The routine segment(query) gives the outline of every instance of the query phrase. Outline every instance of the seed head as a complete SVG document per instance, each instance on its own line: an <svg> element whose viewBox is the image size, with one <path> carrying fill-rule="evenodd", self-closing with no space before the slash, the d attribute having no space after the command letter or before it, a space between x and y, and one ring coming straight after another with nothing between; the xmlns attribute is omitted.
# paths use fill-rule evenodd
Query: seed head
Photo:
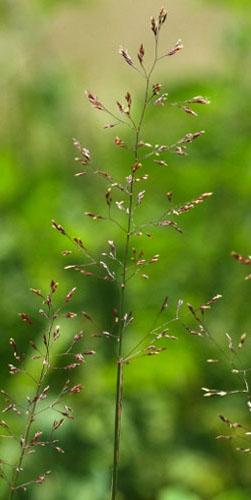
<svg viewBox="0 0 251 500"><path fill-rule="evenodd" d="M159 20L158 18L159 24L159 29L160 29L162 25L163 25L166 20L167 16L167 11L163 8L162 8L159 14Z"/></svg>
<svg viewBox="0 0 251 500"><path fill-rule="evenodd" d="M97 109L102 111L104 110L103 106L99 100L98 97L94 96L90 91L86 90L85 93L90 103Z"/></svg>
<svg viewBox="0 0 251 500"><path fill-rule="evenodd" d="M251 264L251 258L250 256L246 257L237 253L238 252L232 252L231 255L233 257L239 262L242 264L249 265Z"/></svg>
<svg viewBox="0 0 251 500"><path fill-rule="evenodd" d="M208 99L201 96L198 96L194 97L186 101L187 103L196 104L210 104L210 100L208 100Z"/></svg>
<svg viewBox="0 0 251 500"><path fill-rule="evenodd" d="M158 33L158 29L156 21L154 17L152 16L150 19L151 30L153 31L155 37L156 37Z"/></svg>
<svg viewBox="0 0 251 500"><path fill-rule="evenodd" d="M181 40L179 39L176 43L172 50L170 51L166 54L164 55L168 56L171 56L175 54L179 51L184 47Z"/></svg>
<svg viewBox="0 0 251 500"><path fill-rule="evenodd" d="M119 54L121 54L124 59L127 63L128 65L134 68L135 67L132 59L129 55L127 51L127 49L125 49L121 46L119 50Z"/></svg>
<svg viewBox="0 0 251 500"><path fill-rule="evenodd" d="M78 393L83 389L83 386L80 384L76 384L78 385L73 386L70 390L69 392L73 394Z"/></svg>
<svg viewBox="0 0 251 500"><path fill-rule="evenodd" d="M116 145L120 147L125 147L125 144L123 140L118 137L115 137L114 141L115 145Z"/></svg>
<svg viewBox="0 0 251 500"><path fill-rule="evenodd" d="M76 287L75 287L66 295L65 300L65 302L68 303L71 298L74 294L76 290Z"/></svg>
<svg viewBox="0 0 251 500"><path fill-rule="evenodd" d="M126 101L126 103L127 101L129 112L131 107L132 101L132 100L130 92L127 92L125 96Z"/></svg>
<svg viewBox="0 0 251 500"><path fill-rule="evenodd" d="M138 55L138 59L141 65L143 64L143 60L145 52L143 44L141 44L139 48L138 54L136 55Z"/></svg>
<svg viewBox="0 0 251 500"><path fill-rule="evenodd" d="M52 227L60 232L61 234L66 235L66 232L62 226L58 224L53 220L51 221L52 223Z"/></svg>
<svg viewBox="0 0 251 500"><path fill-rule="evenodd" d="M34 324L27 314L25 313L19 313L19 315L22 319L24 321L31 325L35 325Z"/></svg>

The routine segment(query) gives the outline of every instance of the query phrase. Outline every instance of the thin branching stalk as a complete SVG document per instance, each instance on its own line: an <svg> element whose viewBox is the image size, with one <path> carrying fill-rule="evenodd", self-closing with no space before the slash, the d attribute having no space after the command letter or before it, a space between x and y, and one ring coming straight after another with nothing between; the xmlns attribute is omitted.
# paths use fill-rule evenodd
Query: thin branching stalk
<svg viewBox="0 0 251 500"><path fill-rule="evenodd" d="M48 370L49 362L49 349L50 345L47 345L46 354L41 370L31 408L28 415L24 437L21 440L21 447L20 454L17 465L14 469L13 474L12 481L11 485L8 499L13 500L16 489L19 472L22 470L23 461L25 457L30 436L31 428L34 421L37 405L39 401L39 395L41 391L41 387L45 377ZM54 315L52 311L52 318L50 324L48 335L49 340L53 328L54 322Z"/></svg>
<svg viewBox="0 0 251 500"><path fill-rule="evenodd" d="M15 497L18 490L26 491L29 486L44 483L50 471L43 472L23 483L19 482L20 473L25 469L25 460L27 456L36 452L36 447L49 446L58 453L64 453L63 449L58 445L59 440L54 438L55 431L60 428L66 419L73 420L72 408L66 405L63 400L67 394L72 395L80 392L83 388L81 384L70 385L70 377L65 381L62 388L51 403L45 404L50 388L47 382L48 376L52 370L73 370L85 362L85 355L96 354L91 350L75 353L73 347L79 343L83 336L82 330L74 335L68 349L61 353L53 353L54 346L61 335L60 326L54 326L56 320L59 316L64 305L70 301L76 290L75 286L68 292L60 306L55 309L53 303L52 297L59 284L51 279L49 294L45 297L39 289L30 288L31 292L40 297L42 304L46 306L47 312L41 307L38 312L45 318L48 325L47 332L42 334L43 349L39 348L33 340L28 341L35 355L28 356L24 353L20 354L15 340L10 337L10 343L15 361L15 365L9 363L10 373L13 377L21 374L29 378L35 386L32 398L26 396L26 404L17 401L5 391L0 391L7 405L1 412L5 413L12 411L24 419L24 429L21 435L17 435L11 431L8 425L4 420L0 420L0 425L6 432L1 438L9 437L15 440L19 446L16 462L11 464L1 460L1 467L0 476L8 485L6 499L11 500ZM53 420L49 439L41 438L43 432L37 428L38 423L37 416L44 411L53 411L60 415L60 420ZM36 378L29 371L29 361L41 364ZM20 318L32 327L39 327L26 313L19 313ZM67 363L63 367L61 362L59 366L54 364L57 356L61 356L60 360ZM77 315L71 311L62 315L66 318L72 318ZM73 356L73 362L68 363L68 356ZM31 436L33 427L37 427L35 433Z"/></svg>
<svg viewBox="0 0 251 500"><path fill-rule="evenodd" d="M88 173L98 174L104 177L108 183L105 196L108 209L108 217L88 211L84 214L94 220L111 220L126 236L123 249L124 256L121 262L116 255L116 248L112 240L107 240L111 251L102 253L102 262L95 258L92 263L96 262L97 268L103 267L103 272L98 276L103 280L116 282L119 286L120 294L118 311L115 307L117 367L113 463L111 500L117 500L120 447L120 437L123 402L124 370L124 365L139 357L156 355L167 348L163 346L159 347L152 345L142 346L151 335L156 340L162 339L177 340L175 336L167 334L166 324L161 326L156 326L159 316L167 306L167 296L165 299L157 316L152 328L126 356L124 352L123 345L124 334L127 327L133 319L132 313L126 313L125 307L128 282L139 274L145 267L158 261L158 253L148 260L142 258L144 251L140 251L136 260L137 251L133 247L131 256L131 236L144 234L151 238L151 233L140 231L148 226L171 227L179 233L183 232L174 219L182 213L192 209L213 193L204 193L198 197L177 208L173 208L172 201L172 193L167 193L169 209L156 219L145 224L137 225L134 220L135 209L141 204L145 194L145 190L136 193L135 182L146 181L149 174L145 174L138 178L135 174L142 166L141 162L145 159L153 157L153 162L163 167L167 166L166 162L162 159L164 154L171 151L183 157L187 156L187 145L202 135L204 131L189 133L172 145L153 145L140 139L147 106L164 106L169 95L162 91L162 85L157 83L151 87L151 77L159 60L176 54L183 46L179 39L172 49L159 57L158 52L160 31L167 18L167 11L162 8L157 19L151 18L150 26L154 36L154 51L153 60L148 71L145 65L144 57L145 51L143 44L140 45L137 57L140 65L139 70L125 48L121 47L119 51L125 62L145 80L144 97L138 123L131 114L132 97L130 91L125 94L126 107L117 100L116 104L122 116L119 120L95 95L87 89L85 93L91 105L98 110L103 112L115 119L115 123L108 123L102 128L107 129L120 125L124 125L134 132L133 141L135 145L131 148L124 140L116 136L113 143L118 147L133 151L133 155L130 173L126 178L126 185L115 179L110 173L92 167L92 157L89 150L81 145L79 141L74 139L74 143L80 153L76 160L83 170L74 175L79 177L84 176ZM124 206L125 198L121 201L115 201L115 206L125 214L126 222L122 224L113 216L111 191L116 189L123 192L127 199L128 205ZM205 104L210 102L206 99L198 96L182 103L174 103L176 107L193 116L198 116L187 104ZM111 259L121 267L118 274L110 269L103 257ZM80 266L73 265L65 268L73 268L90 277L98 277L95 273L81 270ZM64 229L59 225L53 222L53 227L63 234L67 235ZM139 154L139 147L152 149L149 154ZM183 301L179 300L175 320L177 320L180 307ZM141 278L148 279L149 275L141 274ZM133 269L129 266L133 261ZM92 319L87 314L86 319Z"/></svg>
<svg viewBox="0 0 251 500"><path fill-rule="evenodd" d="M127 235L125 245L123 267L121 290L121 296L119 313L120 323L118 342L117 382L116 385L116 405L115 414L114 437L114 455L112 479L112 487L111 500L116 500L118 485L119 457L120 451L120 438L121 422L123 402L123 378L124 380L123 373L123 333L124 329L123 324L125 297L127 268L128 264L128 255L131 235L132 215L133 200L134 190L133 191L135 171L133 171L131 178L130 187ZM140 135L145 114L149 97L150 79L158 59L158 37L155 38L155 57L151 68L148 74L145 74L146 83L144 100L140 119L138 125L135 129L135 137L134 164L136 164L139 160L138 156L139 142Z"/></svg>
<svg viewBox="0 0 251 500"><path fill-rule="evenodd" d="M215 359L210 358L206 361L211 364L218 364L228 369L228 376L234 376L240 384L239 388L233 390L202 387L205 398L218 397L222 398L231 395L245 395L245 404L249 413L251 407L250 398L251 400L249 381L247 375L251 368L238 368L242 363L240 356L244 344L246 340L247 334L243 333L240 337L237 343L233 340L232 336L227 333L225 335L228 346L227 352L218 342L205 325L204 315L210 307L222 297L219 293L205 304L196 309L191 304L187 304L189 310L197 324L196 331L183 324L186 330L193 335L203 337L211 342L220 356ZM220 414L219 417L228 429L228 433L216 436L216 439L227 440L239 439L247 442L246 447L238 446L235 450L245 453L251 454L250 439L251 433L250 428L238 422L233 422L227 417ZM251 259L243 257L235 253L234 257L241 262L251 263ZM237 428L239 432L235 432Z"/></svg>

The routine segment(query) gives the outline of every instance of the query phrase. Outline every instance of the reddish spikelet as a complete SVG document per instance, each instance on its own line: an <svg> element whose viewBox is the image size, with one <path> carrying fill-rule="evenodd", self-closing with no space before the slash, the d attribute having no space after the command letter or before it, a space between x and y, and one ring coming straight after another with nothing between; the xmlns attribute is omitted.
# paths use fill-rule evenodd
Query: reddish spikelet
<svg viewBox="0 0 251 500"><path fill-rule="evenodd" d="M116 145L120 147L125 147L125 142L123 140L116 136L114 140L115 145Z"/></svg>
<svg viewBox="0 0 251 500"><path fill-rule="evenodd" d="M158 83L156 84L154 84L153 87L152 95L155 96L159 94L159 93L162 89L162 85Z"/></svg>
<svg viewBox="0 0 251 500"><path fill-rule="evenodd" d="M18 314L22 319L25 322L31 325L34 325L33 321L30 318L26 313L18 313Z"/></svg>
<svg viewBox="0 0 251 500"><path fill-rule="evenodd" d="M145 52L143 44L141 44L139 48L138 55L137 53L138 59L141 65L143 64L143 60Z"/></svg>
<svg viewBox="0 0 251 500"><path fill-rule="evenodd" d="M200 319L198 317L194 308L191 304L187 303L187 306L189 310L192 314L196 320L196 321L200 322Z"/></svg>
<svg viewBox="0 0 251 500"><path fill-rule="evenodd" d="M187 135L182 139L178 142L183 143L189 143L196 139L205 133L205 131L201 131L197 132L192 134L192 133L185 134Z"/></svg>
<svg viewBox="0 0 251 500"><path fill-rule="evenodd" d="M87 172L83 171L81 172L79 172L74 175L77 177L83 176L89 174Z"/></svg>
<svg viewBox="0 0 251 500"><path fill-rule="evenodd" d="M55 280L51 280L50 286L52 295L54 292L55 294L55 292L58 287L59 283L54 281Z"/></svg>
<svg viewBox="0 0 251 500"><path fill-rule="evenodd" d="M66 412L60 412L62 415L69 419L73 421L74 419L74 417L70 414Z"/></svg>
<svg viewBox="0 0 251 500"><path fill-rule="evenodd" d="M128 112L124 107L118 100L116 103L118 108L122 115L123 114L128 114Z"/></svg>
<svg viewBox="0 0 251 500"><path fill-rule="evenodd" d="M158 99L153 102L153 105L158 106L164 106L165 104L166 98L167 100L168 95L167 93L163 93Z"/></svg>
<svg viewBox="0 0 251 500"><path fill-rule="evenodd" d="M72 394L78 393L82 391L83 390L83 386L80 384L78 384L74 386L70 389L69 393L70 392Z"/></svg>
<svg viewBox="0 0 251 500"><path fill-rule="evenodd" d="M162 166L168 166L166 162L163 160L154 160L154 164L155 163Z"/></svg>
<svg viewBox="0 0 251 500"><path fill-rule="evenodd" d="M138 169L142 167L142 164L140 162L136 161L132 167L132 169L133 173L137 171Z"/></svg>
<svg viewBox="0 0 251 500"><path fill-rule="evenodd" d="M236 259L236 260L242 264L247 265L251 265L251 257L246 257L236 252L231 252L231 256Z"/></svg>
<svg viewBox="0 0 251 500"><path fill-rule="evenodd" d="M15 340L12 338L10 338L9 342L12 347L14 352L14 355L16 358L17 354L17 346Z"/></svg>
<svg viewBox="0 0 251 500"><path fill-rule="evenodd" d="M64 420L65 419L61 419L58 421L55 420L53 423L53 430L56 430L63 424Z"/></svg>
<svg viewBox="0 0 251 500"><path fill-rule="evenodd" d="M216 439L223 439L230 440L234 438L236 436L223 435L220 435L216 436Z"/></svg>
<svg viewBox="0 0 251 500"><path fill-rule="evenodd" d="M84 246L82 240L76 237L74 237L73 240L79 248L84 249L86 248Z"/></svg>
<svg viewBox="0 0 251 500"><path fill-rule="evenodd" d="M60 453L65 453L65 451L61 448L57 446L53 448L55 449L55 450Z"/></svg>
<svg viewBox="0 0 251 500"><path fill-rule="evenodd" d="M210 100L208 100L208 99L201 96L198 96L194 97L186 101L187 103L192 104L210 104Z"/></svg>
<svg viewBox="0 0 251 500"><path fill-rule="evenodd" d="M29 343L34 350L39 351L36 345L33 341L29 341Z"/></svg>
<svg viewBox="0 0 251 500"><path fill-rule="evenodd" d="M83 270L79 270L80 273L85 276L94 277L95 275L95 274L89 271Z"/></svg>
<svg viewBox="0 0 251 500"><path fill-rule="evenodd" d="M32 288L30 288L30 291L35 294L41 297L42 297L41 292L40 290Z"/></svg>
<svg viewBox="0 0 251 500"><path fill-rule="evenodd" d="M241 335L240 340L238 346L239 350L240 349L242 348L247 336L247 334L245 333Z"/></svg>
<svg viewBox="0 0 251 500"><path fill-rule="evenodd" d="M76 360L81 362L82 363L86 362L85 361L83 356L82 353L76 353L74 356L74 357Z"/></svg>
<svg viewBox="0 0 251 500"><path fill-rule="evenodd" d="M198 116L198 114L190 108L186 106L181 106L181 109L185 111L187 113L193 116Z"/></svg>
<svg viewBox="0 0 251 500"><path fill-rule="evenodd" d="M79 363L72 363L64 367L65 370L70 370L74 369L79 366Z"/></svg>
<svg viewBox="0 0 251 500"><path fill-rule="evenodd" d="M132 98L130 92L127 92L125 96L125 99L127 103L128 107L128 112L127 112L129 115L131 108L132 102Z"/></svg>
<svg viewBox="0 0 251 500"><path fill-rule="evenodd" d="M158 21L159 25L159 30L164 23L165 23L167 16L167 11L163 8L161 8L161 12L160 10Z"/></svg>
<svg viewBox="0 0 251 500"><path fill-rule="evenodd" d="M35 442L36 443L43 433L40 431L41 432L36 432L34 436L31 440L30 442L30 446L34 446Z"/></svg>
<svg viewBox="0 0 251 500"><path fill-rule="evenodd" d="M213 193L203 193L203 194L198 197L198 198L191 200L192 201L176 209L173 209L173 213L176 215L179 215L192 209L198 204L202 202L209 197L212 196ZM221 298L218 295L216 299L215 297L215 301L219 299L217 298Z"/></svg>
<svg viewBox="0 0 251 500"><path fill-rule="evenodd" d="M170 56L174 55L178 52L184 47L181 40L179 39L176 43L172 50L167 53L166 56Z"/></svg>
<svg viewBox="0 0 251 500"><path fill-rule="evenodd" d="M170 226L178 232L181 233L183 233L182 229L178 226L177 225L174 221L168 220L163 220L165 221L158 222L154 224L156 226L160 226L165 227L163 226L167 227Z"/></svg>
<svg viewBox="0 0 251 500"><path fill-rule="evenodd" d="M162 304L161 308L161 312L163 312L168 306L168 296L166 296Z"/></svg>
<svg viewBox="0 0 251 500"><path fill-rule="evenodd" d="M13 375L21 372L20 371L20 370L12 364L7 365L9 366L10 369L9 372L12 376Z"/></svg>
<svg viewBox="0 0 251 500"><path fill-rule="evenodd" d="M91 321L93 319L91 317L87 312L83 311L82 310L82 315L87 319Z"/></svg>
<svg viewBox="0 0 251 500"><path fill-rule="evenodd" d="M108 206L111 206L112 202L111 193L111 188L108 188L105 195L106 199L106 202Z"/></svg>
<svg viewBox="0 0 251 500"><path fill-rule="evenodd" d="M74 344L80 341L83 337L83 333L81 330L79 333L74 336L73 341Z"/></svg>
<svg viewBox="0 0 251 500"><path fill-rule="evenodd" d="M227 333L225 335L228 341L228 345L229 349L232 353L235 353L235 348L232 337Z"/></svg>
<svg viewBox="0 0 251 500"><path fill-rule="evenodd" d="M150 20L150 23L151 29L153 32L155 37L156 37L158 33L158 29L156 21L154 17L152 16Z"/></svg>
<svg viewBox="0 0 251 500"><path fill-rule="evenodd" d="M222 295L218 294L216 295L205 304L200 306L200 308L199 306L200 311L204 312L206 310L211 308L211 304L212 305L217 302L221 297L222 299Z"/></svg>
<svg viewBox="0 0 251 500"><path fill-rule="evenodd" d="M91 212L85 212L85 215L92 218L94 220L103 219L105 218L101 216L93 213Z"/></svg>
<svg viewBox="0 0 251 500"><path fill-rule="evenodd" d="M175 149L175 151L178 155L183 156L188 156L188 153L184 151L185 146L177 146Z"/></svg>
<svg viewBox="0 0 251 500"><path fill-rule="evenodd" d="M64 269L67 270L74 269L78 270L79 268L79 266L75 265L67 265L69 266L65 266Z"/></svg>
<svg viewBox="0 0 251 500"><path fill-rule="evenodd" d="M97 172L100 176L101 175L110 180L111 179L113 178L106 172L98 170Z"/></svg>
<svg viewBox="0 0 251 500"><path fill-rule="evenodd" d="M198 331L192 329L186 326L185 325L185 329L192 335L198 336L202 336L202 333Z"/></svg>
<svg viewBox="0 0 251 500"><path fill-rule="evenodd" d="M58 224L53 220L51 221L52 223L52 227L61 233L61 234L66 235L66 232L62 226Z"/></svg>
<svg viewBox="0 0 251 500"><path fill-rule="evenodd" d="M68 318L73 318L77 316L77 314L73 312L69 312L65 314L65 317Z"/></svg>
<svg viewBox="0 0 251 500"><path fill-rule="evenodd" d="M129 55L127 51L127 49L126 49L121 46L119 50L119 54L122 55L122 56L128 65L132 67L135 67L132 59Z"/></svg>
<svg viewBox="0 0 251 500"><path fill-rule="evenodd" d="M102 111L104 110L103 106L99 100L98 97L94 96L90 91L86 90L85 93L89 101L94 107L95 108Z"/></svg>
<svg viewBox="0 0 251 500"><path fill-rule="evenodd" d="M112 128L116 126L116 124L107 124L103 126L103 129L107 129Z"/></svg>
<svg viewBox="0 0 251 500"><path fill-rule="evenodd" d="M47 475L48 475L52 472L51 471L47 471L45 474L38 476L36 480L34 481L38 484L42 484L45 480Z"/></svg>
<svg viewBox="0 0 251 500"><path fill-rule="evenodd" d="M61 327L57 326L53 333L53 338L55 342L60 336L60 328Z"/></svg>
<svg viewBox="0 0 251 500"><path fill-rule="evenodd" d="M145 190L144 190L140 192L139 191L137 198L137 203L138 205L141 204L142 201L145 195Z"/></svg>
<svg viewBox="0 0 251 500"><path fill-rule="evenodd" d="M66 295L65 300L65 301L67 304L75 293L76 289L76 287L75 287Z"/></svg>
<svg viewBox="0 0 251 500"><path fill-rule="evenodd" d="M82 165L86 165L91 159L90 151L87 148L83 147L77 139L73 138L73 143L76 148L80 151L83 158L75 158L75 160L80 162Z"/></svg>

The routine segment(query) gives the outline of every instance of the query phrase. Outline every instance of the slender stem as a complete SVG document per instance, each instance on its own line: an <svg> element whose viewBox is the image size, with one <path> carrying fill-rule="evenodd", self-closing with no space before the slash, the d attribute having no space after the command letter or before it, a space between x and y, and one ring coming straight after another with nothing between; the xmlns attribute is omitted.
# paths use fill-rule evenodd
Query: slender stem
<svg viewBox="0 0 251 500"><path fill-rule="evenodd" d="M117 117L117 116L104 106L103 105L103 109L104 111L115 119L117 120L117 122L121 123L130 128L131 129L134 127L131 127L128 123L121 119Z"/></svg>
<svg viewBox="0 0 251 500"><path fill-rule="evenodd" d="M118 339L119 341L118 351L117 374L116 397L115 422L114 435L114 454L113 465L112 488L111 500L116 500L118 480L119 457L120 445L120 437L121 421L123 398L123 366L122 351L123 329L124 303L125 299L126 273L130 239L133 193L133 174L130 186L130 195L128 217L128 224L123 266L120 305L120 312L119 316L120 320L119 335ZM136 136L135 158L137 157L138 145L137 147L139 131L137 131Z"/></svg>
<svg viewBox="0 0 251 500"><path fill-rule="evenodd" d="M119 343L118 348L117 374L116 393L115 425L114 428L114 455L113 462L112 485L111 500L116 500L117 496L119 464L120 444L121 421L123 402L123 389L124 385L123 378L123 365L124 361L122 355L124 324L124 315L125 291L127 279L126 279L128 260L128 255L130 242L133 210L134 178L135 172L133 171L130 184L128 219L127 234L126 238L124 256L121 289L119 315L120 322L118 339ZM134 164L138 162L139 157L138 152L139 137L146 110L148 99L150 79L158 58L157 54L158 48L158 37L155 38L155 54L153 63L149 73L145 75L146 81L145 96L142 111L138 125L135 129L135 135Z"/></svg>

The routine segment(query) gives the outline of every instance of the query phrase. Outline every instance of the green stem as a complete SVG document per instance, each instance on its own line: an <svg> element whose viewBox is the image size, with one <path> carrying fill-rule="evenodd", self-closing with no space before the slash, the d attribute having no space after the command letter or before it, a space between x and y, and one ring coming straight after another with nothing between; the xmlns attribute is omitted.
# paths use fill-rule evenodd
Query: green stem
<svg viewBox="0 0 251 500"><path fill-rule="evenodd" d="M117 374L116 391L115 425L114 426L114 454L113 461L112 484L111 500L116 500L117 496L118 484L120 446L120 440L121 422L123 402L123 390L124 386L123 379L123 364L124 360L122 355L123 353L122 348L124 327L123 323L124 313L126 278L129 247L130 243L132 219L134 178L135 172L133 172L130 187L130 194L128 216L128 223L123 264L121 291L120 301L119 316L120 323L118 341L119 341L118 348ZM157 53L158 45L158 37L155 38L155 55L153 63L148 75L146 73L146 83L145 96L142 111L139 122L138 127L135 127L135 147L134 162L138 163L138 146L140 133L146 110L148 99L150 79L158 59Z"/></svg>
<svg viewBox="0 0 251 500"><path fill-rule="evenodd" d="M118 339L119 341L118 352L117 373L116 396L115 422L114 435L114 450L113 467L111 500L116 500L118 481L119 460L120 442L121 417L122 413L123 397L123 363L122 352L123 330L124 304L125 298L126 273L130 238L132 213L133 191L133 174L130 186L130 195L128 219L128 224L123 266L122 280L121 289L120 312L119 316L120 320L119 335ZM137 146L136 144L135 153L135 158L137 154ZM136 135L138 138L138 131Z"/></svg>

